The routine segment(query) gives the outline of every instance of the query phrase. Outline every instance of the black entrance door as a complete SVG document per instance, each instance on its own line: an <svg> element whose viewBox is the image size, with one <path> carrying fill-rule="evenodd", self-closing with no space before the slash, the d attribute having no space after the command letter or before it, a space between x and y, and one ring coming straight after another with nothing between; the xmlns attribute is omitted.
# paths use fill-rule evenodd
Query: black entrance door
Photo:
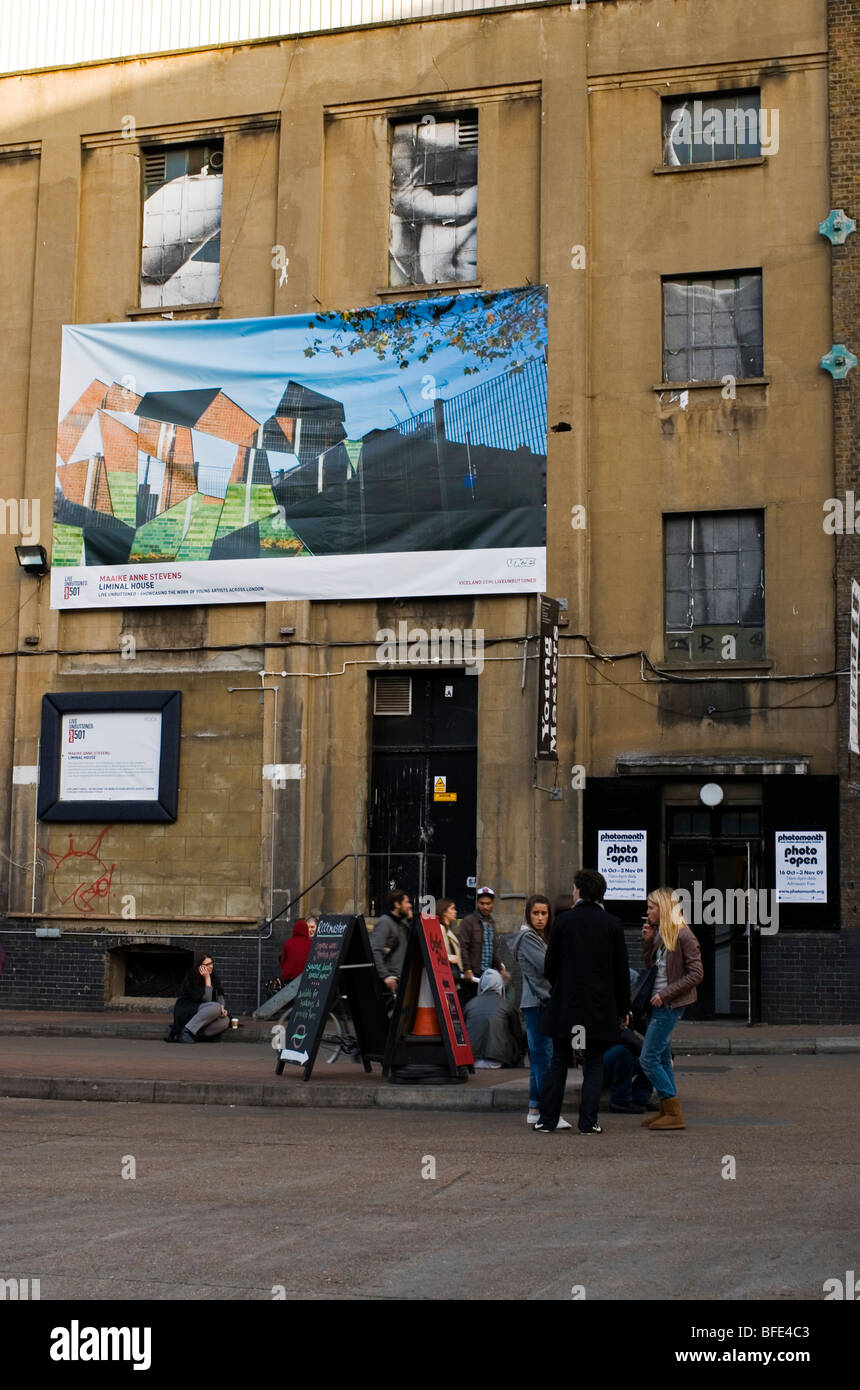
<svg viewBox="0 0 860 1390"><path fill-rule="evenodd" d="M728 910L730 895L758 888L762 848L760 808L748 804L711 811L701 807L667 807L669 881L671 886L686 890L695 905L697 893L700 904L710 889L718 889L720 909L715 915L705 903L702 917L717 915L718 921L695 921L691 924L701 943L705 978L698 988L698 1003L687 1010L685 1017L698 1018L726 1016L747 1017L751 1006L754 1013L758 1003L751 995L749 938L746 910ZM759 986L757 980L752 980L753 990Z"/></svg>
<svg viewBox="0 0 860 1390"><path fill-rule="evenodd" d="M386 893L394 886L407 889L415 905L421 896L451 897L461 915L474 909L476 860L477 679L460 671L420 672L373 676L373 747L369 818L369 888L371 916L384 911Z"/></svg>

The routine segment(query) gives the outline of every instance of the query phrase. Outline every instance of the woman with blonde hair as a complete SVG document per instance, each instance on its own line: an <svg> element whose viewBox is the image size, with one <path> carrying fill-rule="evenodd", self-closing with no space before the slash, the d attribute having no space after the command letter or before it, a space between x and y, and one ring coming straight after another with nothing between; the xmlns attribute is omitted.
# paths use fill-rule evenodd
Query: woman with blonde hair
<svg viewBox="0 0 860 1390"><path fill-rule="evenodd" d="M699 945L695 935L685 921L678 897L669 888L658 888L650 893L647 900L647 914L642 928L643 954L646 967L656 967L656 973L650 1002L652 1010L640 1055L642 1069L657 1091L660 1107L659 1115L650 1115L641 1123L655 1132L686 1128L685 1121L677 1095L671 1057L671 1033L687 1007L697 999L696 985L704 978Z"/></svg>

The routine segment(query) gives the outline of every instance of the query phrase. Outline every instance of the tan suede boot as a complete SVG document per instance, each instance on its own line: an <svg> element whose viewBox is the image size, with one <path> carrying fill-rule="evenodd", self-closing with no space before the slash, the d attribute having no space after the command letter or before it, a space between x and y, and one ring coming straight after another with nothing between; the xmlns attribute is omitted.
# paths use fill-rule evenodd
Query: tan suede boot
<svg viewBox="0 0 860 1390"><path fill-rule="evenodd" d="M684 1118L678 1098L673 1097L662 1101L664 1111L649 1128L652 1132L657 1131L680 1130L686 1127Z"/></svg>
<svg viewBox="0 0 860 1390"><path fill-rule="evenodd" d="M659 1112L654 1112L650 1113L640 1122L642 1127L652 1127L665 1113L666 1102L661 1099Z"/></svg>

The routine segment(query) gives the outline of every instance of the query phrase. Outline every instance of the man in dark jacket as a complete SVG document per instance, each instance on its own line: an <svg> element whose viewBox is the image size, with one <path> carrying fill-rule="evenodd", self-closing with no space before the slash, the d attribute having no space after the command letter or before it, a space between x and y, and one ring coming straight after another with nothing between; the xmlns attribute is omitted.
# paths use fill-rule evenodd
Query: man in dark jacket
<svg viewBox="0 0 860 1390"><path fill-rule="evenodd" d="M558 1125L568 1071L573 1062L571 1033L576 1030L575 1044L584 1054L579 1133L602 1133L597 1121L602 1080L602 1061L605 1051L620 1040L620 1028L627 1025L630 1004L628 958L621 922L603 909L602 900L607 886L604 877L594 870L579 870L574 879L574 907L558 916L546 955L544 970L552 991L541 1022L541 1031L553 1038L553 1056L541 1096L540 1118L534 1129L553 1133Z"/></svg>
<svg viewBox="0 0 860 1390"><path fill-rule="evenodd" d="M470 999L476 995L479 981L485 969L498 970L506 984L510 982L510 975L502 964L497 952L495 923L492 917L495 893L489 886L482 886L476 892L476 911L464 917L459 925L458 934L460 939L464 976L464 997Z"/></svg>
<svg viewBox="0 0 860 1390"><path fill-rule="evenodd" d="M371 949L378 973L386 988L392 994L396 993L400 981L412 917L411 901L405 890L395 889L388 894L385 913L378 919L370 936Z"/></svg>

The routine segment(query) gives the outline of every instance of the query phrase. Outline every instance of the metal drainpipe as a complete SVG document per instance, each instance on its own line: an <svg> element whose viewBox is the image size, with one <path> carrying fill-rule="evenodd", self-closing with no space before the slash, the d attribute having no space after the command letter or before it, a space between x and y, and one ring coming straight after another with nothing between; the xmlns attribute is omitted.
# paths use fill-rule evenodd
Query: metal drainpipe
<svg viewBox="0 0 860 1390"><path fill-rule="evenodd" d="M35 915L36 892L36 875L38 848L38 812L40 781L40 771L37 771L37 780L34 813L32 882L31 895L31 910ZM40 758L41 738L39 737L37 744L37 769L40 769Z"/></svg>
<svg viewBox="0 0 860 1390"><path fill-rule="evenodd" d="M264 683L267 672L259 672L261 680L261 687L227 687L228 693L269 693L274 693L272 764L272 796L270 844L269 908L268 917L271 922L273 912L275 837L276 812L274 792L274 769L277 764L277 734L278 722L279 684L268 688ZM261 1002L261 971L262 935L258 934L257 1001L257 1008Z"/></svg>

